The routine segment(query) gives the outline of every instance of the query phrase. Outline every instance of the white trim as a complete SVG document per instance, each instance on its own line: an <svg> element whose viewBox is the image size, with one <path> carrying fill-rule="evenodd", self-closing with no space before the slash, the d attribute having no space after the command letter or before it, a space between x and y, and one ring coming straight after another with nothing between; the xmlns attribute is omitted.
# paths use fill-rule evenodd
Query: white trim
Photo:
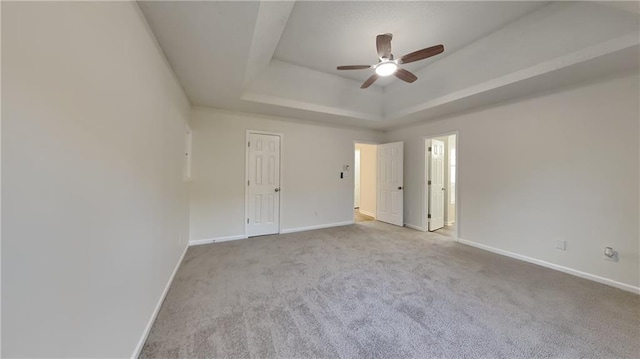
<svg viewBox="0 0 640 359"><path fill-rule="evenodd" d="M422 227L407 223L404 223L404 227L405 226L409 228L423 232L427 232Z"/></svg>
<svg viewBox="0 0 640 359"><path fill-rule="evenodd" d="M522 255L493 247L483 244L459 238L456 241L462 244L474 247L498 254L541 266L593 281L614 287L637 294L640 294L640 287L627 284L610 279L574 269L534 258Z"/></svg>
<svg viewBox="0 0 640 359"><path fill-rule="evenodd" d="M380 141L376 141L360 140L354 140L354 148L355 150L355 145L358 144L373 145L377 145L381 144Z"/></svg>
<svg viewBox="0 0 640 359"><path fill-rule="evenodd" d="M342 226L354 224L353 220L349 221L348 221L317 225L311 226L286 229L281 230L281 234L298 232L307 231L326 228Z"/></svg>
<svg viewBox="0 0 640 359"><path fill-rule="evenodd" d="M244 235L234 235L232 236L228 236L212 238L199 239L195 240L190 240L189 242L189 246L192 246L206 244L216 243L235 240L245 239L248 238Z"/></svg>
<svg viewBox="0 0 640 359"><path fill-rule="evenodd" d="M359 208L359 212L362 214L375 218L375 213L370 212L361 210Z"/></svg>
<svg viewBox="0 0 640 359"><path fill-rule="evenodd" d="M160 310L171 285L178 270L183 260L189 246L185 246L181 256L174 269L160 297L144 331L141 337L132 354L131 358L136 359L140 354L147 339L153 325Z"/></svg>
<svg viewBox="0 0 640 359"><path fill-rule="evenodd" d="M280 193L278 213L278 233L281 233L282 223L282 219L283 197L282 193L283 183L283 155L284 137L283 133L269 132L268 131L254 130L246 129L245 144L249 141L249 134L257 134L277 136L280 138L279 159L279 182ZM243 183L245 196L245 215L243 219L244 227L244 237L247 238L247 219L249 218L248 199L249 194L248 190L248 186L245 185L249 179L249 150L248 146L245 146L245 178Z"/></svg>

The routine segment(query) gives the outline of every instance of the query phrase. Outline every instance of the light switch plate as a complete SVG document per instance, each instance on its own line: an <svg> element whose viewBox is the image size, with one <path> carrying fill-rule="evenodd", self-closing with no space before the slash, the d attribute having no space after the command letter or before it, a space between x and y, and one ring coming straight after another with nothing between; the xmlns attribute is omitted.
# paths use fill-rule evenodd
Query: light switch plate
<svg viewBox="0 0 640 359"><path fill-rule="evenodd" d="M566 250L566 241L564 240L556 240L556 247L557 249Z"/></svg>

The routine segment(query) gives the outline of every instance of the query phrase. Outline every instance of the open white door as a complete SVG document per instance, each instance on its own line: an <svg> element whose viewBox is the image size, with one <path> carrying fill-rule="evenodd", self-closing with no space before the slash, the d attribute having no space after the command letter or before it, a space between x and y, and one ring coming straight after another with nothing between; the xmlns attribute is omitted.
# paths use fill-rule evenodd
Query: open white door
<svg viewBox="0 0 640 359"><path fill-rule="evenodd" d="M263 134L249 133L248 138L247 195L247 217L246 232L247 237L279 233L280 174L280 136Z"/></svg>
<svg viewBox="0 0 640 359"><path fill-rule="evenodd" d="M354 204L354 208L360 208L361 185L360 174L361 169L360 165L361 151L358 149L355 150L354 174L354 184L355 182L354 191L355 196Z"/></svg>
<svg viewBox="0 0 640 359"><path fill-rule="evenodd" d="M429 192L429 208L427 217L428 221L428 231L434 231L443 227L444 225L445 185L444 180L444 152L445 150L443 141L433 139L427 153L429 154L428 158L429 168L428 172L429 176L428 184Z"/></svg>
<svg viewBox="0 0 640 359"><path fill-rule="evenodd" d="M378 145L377 188L377 204L376 219L381 221L400 226L404 226L403 218L403 142L390 143Z"/></svg>

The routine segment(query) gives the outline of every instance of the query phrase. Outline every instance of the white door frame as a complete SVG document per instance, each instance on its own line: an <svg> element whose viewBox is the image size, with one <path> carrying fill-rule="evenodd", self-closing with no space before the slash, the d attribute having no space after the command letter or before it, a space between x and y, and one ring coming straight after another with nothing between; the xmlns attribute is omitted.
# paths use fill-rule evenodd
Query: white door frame
<svg viewBox="0 0 640 359"><path fill-rule="evenodd" d="M455 198L455 208L456 216L454 224L455 232L454 240L458 241L459 236L460 218L461 220L460 213L461 203L459 193L460 184L458 180L460 177L460 167L459 165L460 153L458 149L460 141L460 135L458 130L450 131L422 137L423 157L423 164L424 168L423 175L421 180L422 184L421 190L422 194L422 227L419 229L427 233L428 229L427 215L428 213L428 191L427 184L428 168L427 161L429 157L428 149L425 141L440 137L444 137L452 135L456 135L456 144L455 148L456 152L456 175Z"/></svg>
<svg viewBox="0 0 640 359"><path fill-rule="evenodd" d="M244 145L245 149L245 176L243 184L244 185L245 201L244 208L245 215L243 219L244 227L244 238L248 238L247 219L249 216L248 204L249 198L249 193L247 184L249 179L249 147L246 145L249 141L249 134L256 134L278 136L280 139L280 161L279 172L280 186L279 184L280 192L280 196L278 209L279 213L278 220L278 233L281 233L282 229L282 217L283 197L282 193L283 183L284 182L282 174L283 162L283 134L279 133L257 130L246 130Z"/></svg>

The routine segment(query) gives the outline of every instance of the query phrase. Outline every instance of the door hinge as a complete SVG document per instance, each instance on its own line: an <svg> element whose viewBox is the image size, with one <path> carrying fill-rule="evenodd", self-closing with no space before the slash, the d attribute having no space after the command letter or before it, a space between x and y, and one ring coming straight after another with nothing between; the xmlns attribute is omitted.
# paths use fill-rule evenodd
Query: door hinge
<svg viewBox="0 0 640 359"><path fill-rule="evenodd" d="M432 147L430 147L432 146L428 147L428 152L431 152L432 151Z"/></svg>
<svg viewBox="0 0 640 359"><path fill-rule="evenodd" d="M248 147L250 147L250 142L248 142Z"/></svg>
<svg viewBox="0 0 640 359"><path fill-rule="evenodd" d="M431 185L432 183L430 179L428 182L428 185Z"/></svg>
<svg viewBox="0 0 640 359"><path fill-rule="evenodd" d="M250 184L250 180L248 180L247 183L248 187Z"/></svg>
<svg viewBox="0 0 640 359"><path fill-rule="evenodd" d="M249 224L249 218L247 218L247 224Z"/></svg>
<svg viewBox="0 0 640 359"><path fill-rule="evenodd" d="M431 218L431 214L428 214L427 217L428 218L430 219Z"/></svg>

